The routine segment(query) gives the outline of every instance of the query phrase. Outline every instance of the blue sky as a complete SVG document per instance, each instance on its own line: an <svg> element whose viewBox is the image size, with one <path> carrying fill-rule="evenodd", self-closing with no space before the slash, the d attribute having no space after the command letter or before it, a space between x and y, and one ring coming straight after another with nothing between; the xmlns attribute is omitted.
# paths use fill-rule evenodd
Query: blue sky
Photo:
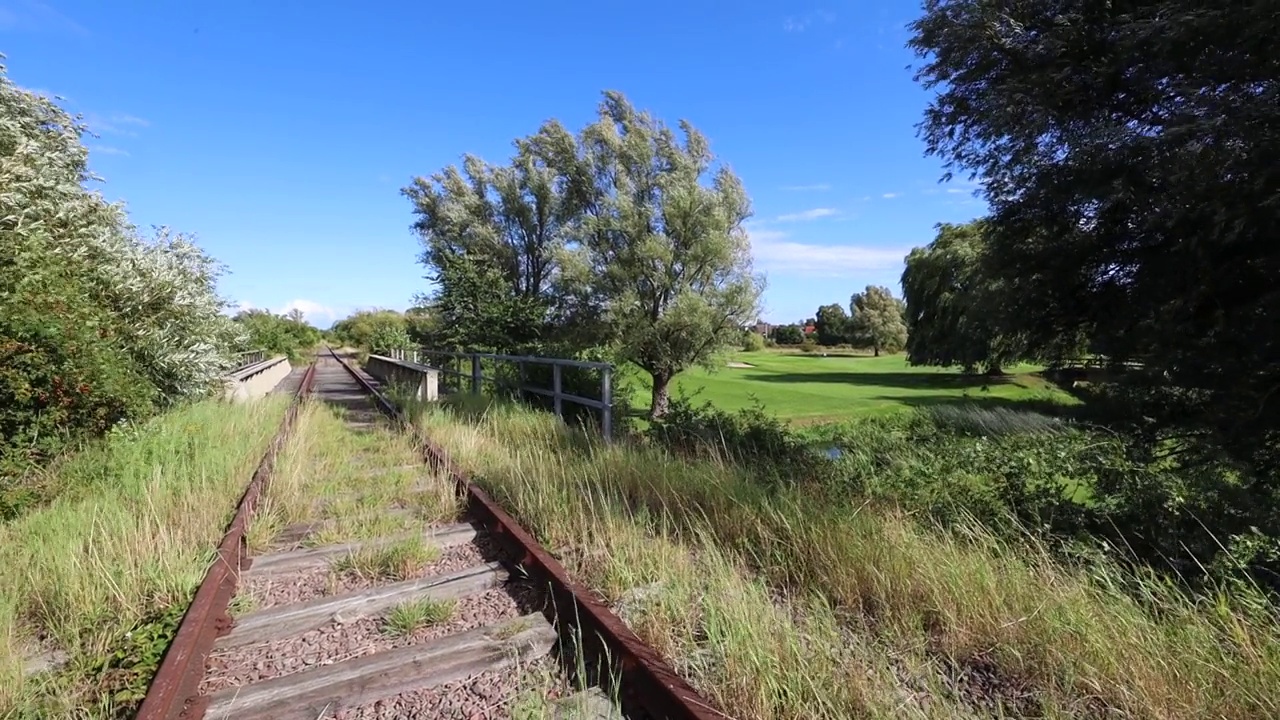
<svg viewBox="0 0 1280 720"><path fill-rule="evenodd" d="M300 306L321 327L360 307L406 308L415 293L426 291L409 204L398 192L414 175L429 175L470 151L495 162L509 158L511 142L554 116L575 130L591 121L602 90L615 89L670 123L687 118L710 138L713 150L743 178L756 210L750 225L756 266L768 275L764 317L775 322L802 319L827 302L847 304L851 293L873 283L897 288L905 252L931 240L935 222L971 220L986 208L962 178L942 186L940 162L926 157L914 130L929 96L912 81L905 24L919 14L918 1L804 3L653 0L643 4L612 2L501 3L234 1L190 3L0 0L0 45L13 82L66 98L63 105L81 114L100 137L87 140L106 196L126 201L135 223L185 230L231 269L219 289L235 302L281 311Z"/></svg>

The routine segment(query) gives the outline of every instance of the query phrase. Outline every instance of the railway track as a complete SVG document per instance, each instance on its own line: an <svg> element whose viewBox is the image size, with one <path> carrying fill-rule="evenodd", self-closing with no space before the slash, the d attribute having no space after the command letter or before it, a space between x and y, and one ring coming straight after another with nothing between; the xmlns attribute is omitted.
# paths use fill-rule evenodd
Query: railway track
<svg viewBox="0 0 1280 720"><path fill-rule="evenodd" d="M498 718L723 718L585 588L573 581L557 560L451 462L441 448L425 442L413 492L456 492L461 514L450 522L411 523L409 532L327 544L322 520L283 528L263 553L249 555L245 534L269 486L277 460L308 396L341 408L349 433L388 432L403 420L373 379L331 351L280 385L295 392L279 432L249 484L213 563L193 600L138 712L139 720L197 719ZM377 485L378 476L398 468L362 466L347 498ZM413 515L413 504L398 501L372 511L385 517ZM542 702L520 706L529 697Z"/></svg>

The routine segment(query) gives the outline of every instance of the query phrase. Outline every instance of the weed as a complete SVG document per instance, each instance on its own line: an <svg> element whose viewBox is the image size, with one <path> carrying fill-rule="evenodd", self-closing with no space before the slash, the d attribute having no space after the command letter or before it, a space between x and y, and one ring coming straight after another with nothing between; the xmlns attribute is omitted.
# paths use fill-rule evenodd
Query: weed
<svg viewBox="0 0 1280 720"><path fill-rule="evenodd" d="M383 629L387 634L395 636L406 636L423 627L427 627L441 623L449 619L454 611L455 601L442 601L429 598L423 598L402 603L391 610L384 618Z"/></svg>
<svg viewBox="0 0 1280 720"><path fill-rule="evenodd" d="M366 546L334 560L332 571L341 574L351 573L366 578L379 578L395 580L403 580L412 576L423 566L438 559L440 555L439 548L427 545L421 538L414 538L383 545Z"/></svg>

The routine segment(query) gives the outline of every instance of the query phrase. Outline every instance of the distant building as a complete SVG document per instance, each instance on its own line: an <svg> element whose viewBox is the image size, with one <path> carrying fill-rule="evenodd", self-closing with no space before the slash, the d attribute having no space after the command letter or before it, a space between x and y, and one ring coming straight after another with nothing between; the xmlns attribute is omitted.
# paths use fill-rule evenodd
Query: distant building
<svg viewBox="0 0 1280 720"><path fill-rule="evenodd" d="M767 338L772 332L775 327L771 324L758 320L752 328L753 332Z"/></svg>

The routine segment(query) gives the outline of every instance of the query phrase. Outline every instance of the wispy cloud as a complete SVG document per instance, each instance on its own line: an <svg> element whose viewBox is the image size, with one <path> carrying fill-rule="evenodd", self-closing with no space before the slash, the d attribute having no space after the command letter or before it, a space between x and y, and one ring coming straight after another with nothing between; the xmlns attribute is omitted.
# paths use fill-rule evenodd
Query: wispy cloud
<svg viewBox="0 0 1280 720"><path fill-rule="evenodd" d="M151 123L146 119L125 113L115 113L108 116L103 116L90 113L85 117L85 123L93 133L101 135L112 135L126 137L137 137L138 129L150 127Z"/></svg>
<svg viewBox="0 0 1280 720"><path fill-rule="evenodd" d="M91 35L87 29L45 3L34 0L17 0L0 7L0 31L40 33L56 33L69 34L85 37Z"/></svg>
<svg viewBox="0 0 1280 720"><path fill-rule="evenodd" d="M893 199L900 196L900 193L890 192L888 193L884 193L881 197L885 199Z"/></svg>
<svg viewBox="0 0 1280 720"><path fill-rule="evenodd" d="M820 245L793 241L786 232L763 228L752 228L747 230L751 241L754 260L757 268L773 273L814 277L843 277L860 272L881 271L899 267L908 251L904 248L889 248L852 245Z"/></svg>
<svg viewBox="0 0 1280 720"><path fill-rule="evenodd" d="M838 210L831 208L815 208L808 210L778 216L777 221L784 222L806 221L833 216L838 214Z"/></svg>
<svg viewBox="0 0 1280 720"><path fill-rule="evenodd" d="M826 183L816 183L818 184L800 185L796 185L782 186L781 190L792 191L826 191L831 189L831 185Z"/></svg>
<svg viewBox="0 0 1280 720"><path fill-rule="evenodd" d="M93 153L102 155L123 156L130 156L129 152L123 149L111 146L103 145L93 145L88 147L92 154Z"/></svg>
<svg viewBox="0 0 1280 720"><path fill-rule="evenodd" d="M835 21L836 15L833 13L825 11L820 11L798 16L789 16L783 20L783 30L790 33L798 33L803 32L815 24L829 24Z"/></svg>

